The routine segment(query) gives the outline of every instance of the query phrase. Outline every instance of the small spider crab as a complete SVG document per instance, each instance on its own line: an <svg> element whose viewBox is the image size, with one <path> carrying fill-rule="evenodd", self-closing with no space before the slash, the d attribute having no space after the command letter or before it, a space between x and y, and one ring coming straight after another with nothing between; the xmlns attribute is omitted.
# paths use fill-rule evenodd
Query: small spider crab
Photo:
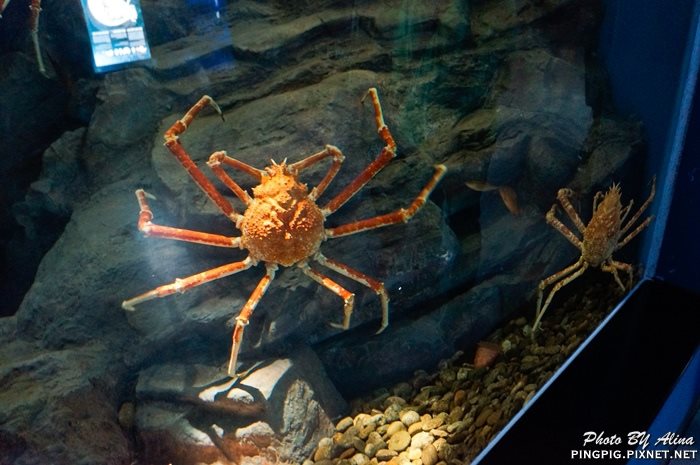
<svg viewBox="0 0 700 465"><path fill-rule="evenodd" d="M331 325L343 329L349 328L355 295L309 266L312 261L372 289L380 299L382 311L381 333L387 326L389 318L388 307L389 298L383 283L322 254L319 247L326 240L408 221L423 205L446 171L445 165L436 165L434 174L408 207L385 214L330 228L324 226L325 219L340 208L395 157L396 144L384 120L376 88L370 88L367 94L372 100L378 134L385 144L378 156L345 188L321 207L317 206L317 200L336 176L345 157L338 148L329 145L323 150L294 163L274 163L262 170L230 157L223 151L214 152L207 163L214 173L247 207L241 215L194 163L179 141L179 137L203 108L210 104L221 116L221 110L209 96L204 96L180 119L165 132L165 144L197 184L235 225L241 236L226 236L153 224L153 214L147 202L148 194L140 189L135 192L140 208L137 228L146 235L222 247L248 249L248 255L244 260L227 264L176 280L122 302L122 308L133 311L135 305L148 300L186 291L200 285L250 268L263 261L266 267L266 273L254 290L236 318L228 367L228 376L235 377L237 358L245 328L255 308L272 281L279 266L297 266L309 277L344 300L344 316L342 322ZM310 191L298 178L299 172L327 158L333 159L329 169L318 185ZM223 170L224 166L240 170L260 183L252 189L252 197Z"/></svg>
<svg viewBox="0 0 700 465"><path fill-rule="evenodd" d="M632 265L614 260L611 254L623 247L649 225L653 217L648 217L626 236L621 238L626 234L652 202L655 194L655 178L653 179L649 197L634 215L623 225L633 206L633 200L623 209L621 201L621 192L619 184L613 184L605 194L599 191L594 195L592 219L585 226L568 198L572 195L571 189L563 188L558 191L557 198L566 213L582 236L581 240L556 217L557 203L553 205L546 215L546 221L563 235L576 247L581 251L581 256L575 263L541 281L538 287L538 297L536 318L532 328L533 337L542 317L550 304L556 292L582 275L588 267L598 267L602 270L611 273L624 292L626 289L619 277L617 270L627 271L630 286L633 279L633 269ZM542 306L543 293L546 288L555 283L546 300Z"/></svg>

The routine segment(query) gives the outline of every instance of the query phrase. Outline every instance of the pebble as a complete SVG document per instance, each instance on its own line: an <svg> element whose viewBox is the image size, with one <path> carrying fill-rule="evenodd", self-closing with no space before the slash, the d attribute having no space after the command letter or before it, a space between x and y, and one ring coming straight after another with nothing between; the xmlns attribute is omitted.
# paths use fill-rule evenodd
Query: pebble
<svg viewBox="0 0 700 465"><path fill-rule="evenodd" d="M439 457L436 449L433 444L428 444L422 449L421 456L422 465L435 465L438 461Z"/></svg>
<svg viewBox="0 0 700 465"><path fill-rule="evenodd" d="M406 449L411 442L411 435L407 431L403 430L397 432L389 438L387 442L388 448L393 451L400 452Z"/></svg>
<svg viewBox="0 0 700 465"><path fill-rule="evenodd" d="M460 367L457 372L457 380L461 382L466 381L470 379L472 375L474 370L472 368L468 367Z"/></svg>
<svg viewBox="0 0 700 465"><path fill-rule="evenodd" d="M346 448L354 446L354 441L358 436L359 431L356 426L351 426L337 439L336 444L342 448Z"/></svg>
<svg viewBox="0 0 700 465"><path fill-rule="evenodd" d="M438 428L444 424L445 415L440 415L422 421L421 423L423 431L429 431Z"/></svg>
<svg viewBox="0 0 700 465"><path fill-rule="evenodd" d="M453 423L447 426L447 432L450 433L455 433L459 432L463 430L468 426L466 422L461 420Z"/></svg>
<svg viewBox="0 0 700 465"><path fill-rule="evenodd" d="M400 398L407 398L411 396L413 392L413 387L409 383L405 382L401 382L396 385L392 390L393 395Z"/></svg>
<svg viewBox="0 0 700 465"><path fill-rule="evenodd" d="M486 408L477 416L475 422L475 426L478 428L483 426L486 422L489 417L493 412L491 408Z"/></svg>
<svg viewBox="0 0 700 465"><path fill-rule="evenodd" d="M431 378L429 374L424 370L418 370L414 373L413 384L413 389L420 389L427 385L431 383Z"/></svg>
<svg viewBox="0 0 700 465"><path fill-rule="evenodd" d="M406 426L408 427L412 425L420 420L420 416L416 411L412 410L408 410L408 411L403 412L400 417L401 422Z"/></svg>
<svg viewBox="0 0 700 465"><path fill-rule="evenodd" d="M412 448L421 449L434 441L434 436L428 432L423 431L418 433L412 437L410 443Z"/></svg>
<svg viewBox="0 0 700 465"><path fill-rule="evenodd" d="M405 425L400 421L393 421L389 426L386 433L387 437L391 437L395 435L397 432L401 431L405 431L406 429Z"/></svg>
<svg viewBox="0 0 700 465"><path fill-rule="evenodd" d="M402 409L401 405L397 403L389 405L385 410L384 415L385 421L389 423L399 420L400 413Z"/></svg>
<svg viewBox="0 0 700 465"><path fill-rule="evenodd" d="M365 454L359 453L355 453L350 459L350 461L351 465L365 465L369 463L370 459Z"/></svg>
<svg viewBox="0 0 700 465"><path fill-rule="evenodd" d="M500 410L493 412L486 420L487 425L495 425L500 420L502 413Z"/></svg>
<svg viewBox="0 0 700 465"><path fill-rule="evenodd" d="M370 433L374 432L376 429L376 423L369 423L369 424L363 427L358 433L358 437L363 440L367 439Z"/></svg>
<svg viewBox="0 0 700 465"><path fill-rule="evenodd" d="M304 461L303 465L459 465L470 462L513 415L529 401L565 359L565 355L575 350L601 317L602 311L582 321L583 310L578 310L575 304L552 310L535 341L522 335L529 329L529 320L522 318L510 322L490 336L488 340L499 341L499 349L506 354L489 367L475 369L471 363L465 362L464 354L458 354L441 362L433 375L419 369L410 382L399 383L390 389L378 389L365 399L356 399L351 402L353 412L362 412L341 419L336 423L334 436L320 440L311 460ZM568 322L563 323L562 314L566 315Z"/></svg>
<svg viewBox="0 0 700 465"><path fill-rule="evenodd" d="M448 416L446 420L446 423L453 423L463 418L465 412L465 408L461 406L455 406L451 411Z"/></svg>
<svg viewBox="0 0 700 465"><path fill-rule="evenodd" d="M332 451L333 445L333 440L329 438L322 438L319 442L316 450L314 454L314 461L317 462L326 459L330 459Z"/></svg>
<svg viewBox="0 0 700 465"><path fill-rule="evenodd" d="M371 416L365 413L359 413L355 418L353 423L355 427L359 430L367 424L370 417Z"/></svg>
<svg viewBox="0 0 700 465"><path fill-rule="evenodd" d="M398 454L396 451L388 449L379 449L375 455L375 458L380 462L388 461L397 456Z"/></svg>
<svg viewBox="0 0 700 465"><path fill-rule="evenodd" d="M450 368L450 369L441 370L439 373L439 377L440 381L444 384L450 384L454 382L457 378L457 375L456 371Z"/></svg>
<svg viewBox="0 0 700 465"><path fill-rule="evenodd" d="M411 447L408 451L407 456L409 460L413 461L421 458L421 449Z"/></svg>
<svg viewBox="0 0 700 465"><path fill-rule="evenodd" d="M339 458L341 461L344 460L350 459L357 451L353 448L352 447L347 449L340 454Z"/></svg>
<svg viewBox="0 0 700 465"><path fill-rule="evenodd" d="M339 432L343 432L353 425L353 419L350 417L346 417L342 419L336 424L335 430Z"/></svg>
<svg viewBox="0 0 700 465"><path fill-rule="evenodd" d="M383 439L377 432L371 432L366 442L364 449L364 453L370 458L374 457L380 449L383 449L387 447L387 443Z"/></svg>
<svg viewBox="0 0 700 465"><path fill-rule="evenodd" d="M461 389L459 389L454 393L453 400L453 404L456 406L460 406L464 404L467 398L467 394L465 390Z"/></svg>
<svg viewBox="0 0 700 465"><path fill-rule="evenodd" d="M407 402L403 397L398 396L394 395L394 396L387 397L383 403L384 407L387 408L392 405L396 404L400 406L405 406Z"/></svg>
<svg viewBox="0 0 700 465"><path fill-rule="evenodd" d="M408 427L408 434L412 436L419 432L423 430L422 426L422 422L417 422L415 423L414 423Z"/></svg>

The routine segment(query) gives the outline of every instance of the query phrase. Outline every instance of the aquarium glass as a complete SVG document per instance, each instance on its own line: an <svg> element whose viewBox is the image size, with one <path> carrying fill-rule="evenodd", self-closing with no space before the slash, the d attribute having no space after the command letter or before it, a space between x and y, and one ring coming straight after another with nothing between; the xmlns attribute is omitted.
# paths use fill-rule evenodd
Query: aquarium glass
<svg viewBox="0 0 700 465"><path fill-rule="evenodd" d="M285 463L335 465L468 463L536 397L551 377L641 281L653 278L679 158L679 106L689 88L689 48L698 14L695 2L600 0L277 1L173 0L15 0L1 3L0 34L0 274L0 454L14 464L134 463L141 464Z"/></svg>

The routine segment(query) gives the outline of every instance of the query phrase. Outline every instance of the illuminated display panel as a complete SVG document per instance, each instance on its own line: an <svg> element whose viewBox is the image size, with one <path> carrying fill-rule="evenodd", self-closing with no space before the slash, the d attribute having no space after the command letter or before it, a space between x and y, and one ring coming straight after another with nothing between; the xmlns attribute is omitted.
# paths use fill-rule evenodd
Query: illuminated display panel
<svg viewBox="0 0 700 465"><path fill-rule="evenodd" d="M96 72L103 72L115 69L131 63L151 59L150 51L145 34L143 18L140 6L139 0L81 0L88 30L93 54L93 64Z"/></svg>

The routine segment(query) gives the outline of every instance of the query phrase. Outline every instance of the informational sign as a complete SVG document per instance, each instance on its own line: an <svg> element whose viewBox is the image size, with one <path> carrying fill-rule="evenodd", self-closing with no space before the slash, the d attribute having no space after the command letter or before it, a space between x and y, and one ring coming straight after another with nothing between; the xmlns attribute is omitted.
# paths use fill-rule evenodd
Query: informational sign
<svg viewBox="0 0 700 465"><path fill-rule="evenodd" d="M150 51L145 34L143 19L139 0L81 0L92 48L94 68L96 72L104 72L125 66L131 63L151 59Z"/></svg>

